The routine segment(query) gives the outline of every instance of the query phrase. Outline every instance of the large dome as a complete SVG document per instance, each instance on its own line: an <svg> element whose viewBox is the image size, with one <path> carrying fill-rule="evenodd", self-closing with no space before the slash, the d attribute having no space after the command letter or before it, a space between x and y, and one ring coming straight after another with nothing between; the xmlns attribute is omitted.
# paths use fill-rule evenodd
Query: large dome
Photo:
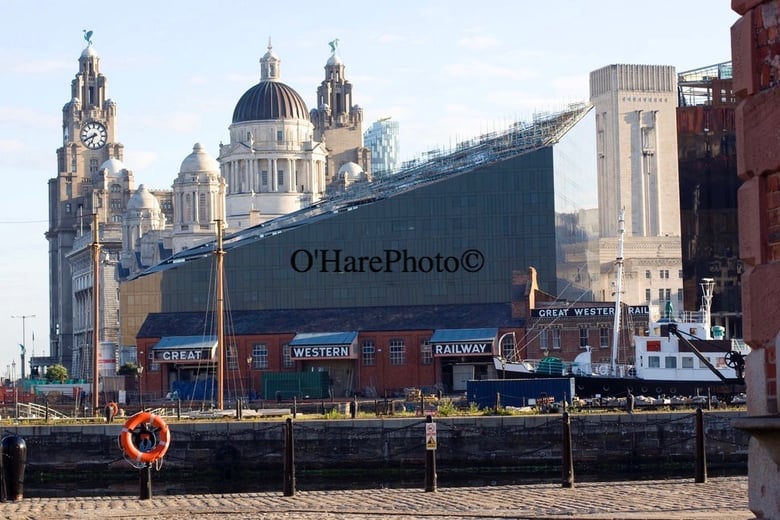
<svg viewBox="0 0 780 520"><path fill-rule="evenodd" d="M233 123L264 120L293 119L309 120L309 114L305 103L299 94L292 88L278 81L266 80L259 83L245 92L236 105L232 119Z"/></svg>

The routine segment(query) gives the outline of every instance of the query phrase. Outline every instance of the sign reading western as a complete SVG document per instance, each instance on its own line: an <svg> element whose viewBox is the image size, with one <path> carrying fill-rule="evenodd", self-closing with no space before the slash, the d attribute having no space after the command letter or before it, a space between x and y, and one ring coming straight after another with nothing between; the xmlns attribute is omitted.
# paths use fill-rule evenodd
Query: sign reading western
<svg viewBox="0 0 780 520"><path fill-rule="evenodd" d="M314 358L323 359L323 358L334 359L348 358L353 357L349 354L351 350L349 345L341 345L339 346L295 346L291 347L291 357L301 359L310 359Z"/></svg>
<svg viewBox="0 0 780 520"><path fill-rule="evenodd" d="M161 350L154 350L154 361L158 363L186 362L206 360L211 360L211 353L210 349L163 349Z"/></svg>
<svg viewBox="0 0 780 520"><path fill-rule="evenodd" d="M544 318L569 317L575 318L580 317L614 316L614 306L609 307L577 307L549 308L531 309L531 317ZM649 306L627 306L628 315L649 315Z"/></svg>
<svg viewBox="0 0 780 520"><path fill-rule="evenodd" d="M450 356L455 355L459 356L470 355L490 355L492 352L492 341L476 341L472 342L454 343L438 343L434 344L434 356Z"/></svg>

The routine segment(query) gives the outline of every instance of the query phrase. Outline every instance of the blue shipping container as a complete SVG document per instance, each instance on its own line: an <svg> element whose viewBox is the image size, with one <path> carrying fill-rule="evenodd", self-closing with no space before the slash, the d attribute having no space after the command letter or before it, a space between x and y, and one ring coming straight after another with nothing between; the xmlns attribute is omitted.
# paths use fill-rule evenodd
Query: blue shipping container
<svg viewBox="0 0 780 520"><path fill-rule="evenodd" d="M501 406L528 406L541 397L553 397L557 403L565 401L570 406L575 387L574 378L549 378L513 379L467 380L467 398L470 403L476 403L480 408L496 406L496 395L500 394Z"/></svg>

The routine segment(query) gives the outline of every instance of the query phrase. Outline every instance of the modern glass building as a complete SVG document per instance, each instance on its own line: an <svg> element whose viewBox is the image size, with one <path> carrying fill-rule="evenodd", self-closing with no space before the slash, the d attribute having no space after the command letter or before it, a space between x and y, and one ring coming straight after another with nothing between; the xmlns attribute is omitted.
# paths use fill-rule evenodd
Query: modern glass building
<svg viewBox="0 0 780 520"><path fill-rule="evenodd" d="M371 127L364 133L364 146L371 151L371 170L374 177L380 178L397 173L399 166L399 122L391 120L391 118L383 118L373 123Z"/></svg>
<svg viewBox="0 0 780 520"><path fill-rule="evenodd" d="M487 377L503 331L523 329L524 321L513 305L525 298L520 285L513 282L534 267L542 290L555 295L561 285L588 291L587 277L575 278L588 251L590 198L585 191L596 182L592 151L587 144L570 142L566 135L582 123L582 135L590 135L587 105L578 105L561 112L536 118L531 124L516 124L505 132L487 135L458 145L456 150L411 167L389 178L358 186L338 197L225 237L224 244L225 300L234 311L258 311L250 333L284 349L298 340L298 334L347 332L351 342L327 353L347 352L353 365L339 370L365 379L362 343L370 333L387 341L386 350L397 357L387 360L398 371L392 383L383 382L384 389L446 382L450 387L461 366ZM214 242L177 254L121 286L123 339L142 342L148 351L160 337L197 335L203 330L181 330L184 317L211 311L214 298ZM304 322L294 322L296 330L276 329L267 312L308 313L314 309L329 310L327 321L316 313L318 331L307 330ZM313 370L327 367L311 365L312 359L296 359L292 349L267 370ZM237 341L237 359L251 358L252 341ZM182 364L162 368L169 378L181 377ZM378 308L387 309L371 322L354 319L355 315L375 316ZM419 366L432 358L436 359L430 372L420 372ZM448 306L440 318L429 310L437 306ZM476 349L486 340L490 347L466 352L456 344ZM358 380L352 388L366 387L368 381ZM442 349L437 349L436 338L445 338ZM464 331L451 332L462 322ZM159 361L153 352L147 361Z"/></svg>

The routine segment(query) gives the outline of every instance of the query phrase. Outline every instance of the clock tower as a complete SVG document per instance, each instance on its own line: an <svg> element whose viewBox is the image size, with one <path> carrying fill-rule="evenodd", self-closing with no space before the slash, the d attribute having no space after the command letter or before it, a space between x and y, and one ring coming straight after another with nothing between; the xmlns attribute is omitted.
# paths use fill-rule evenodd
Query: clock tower
<svg viewBox="0 0 780 520"><path fill-rule="evenodd" d="M90 344L94 325L90 303L97 296L100 300L101 315L110 315L110 298L105 296L111 288L109 281L114 275L110 268L113 258L119 259L122 215L134 190L133 174L122 165L123 145L116 141L116 103L107 97L107 79L100 71L100 59L92 44L90 32L85 32L86 45L79 58L79 70L72 81L70 100L63 106L62 145L57 151L57 176L48 181L49 225L46 237L49 244L50 286L50 359L36 359L36 366L42 367L57 363L64 364L72 377L85 371L74 365L74 353ZM92 228L96 220L98 225L101 250L100 295L92 294L93 269L89 260ZM103 328L106 321L116 327L116 317L111 320L100 319L99 340L110 342L112 334ZM75 358L85 358L76 353Z"/></svg>

